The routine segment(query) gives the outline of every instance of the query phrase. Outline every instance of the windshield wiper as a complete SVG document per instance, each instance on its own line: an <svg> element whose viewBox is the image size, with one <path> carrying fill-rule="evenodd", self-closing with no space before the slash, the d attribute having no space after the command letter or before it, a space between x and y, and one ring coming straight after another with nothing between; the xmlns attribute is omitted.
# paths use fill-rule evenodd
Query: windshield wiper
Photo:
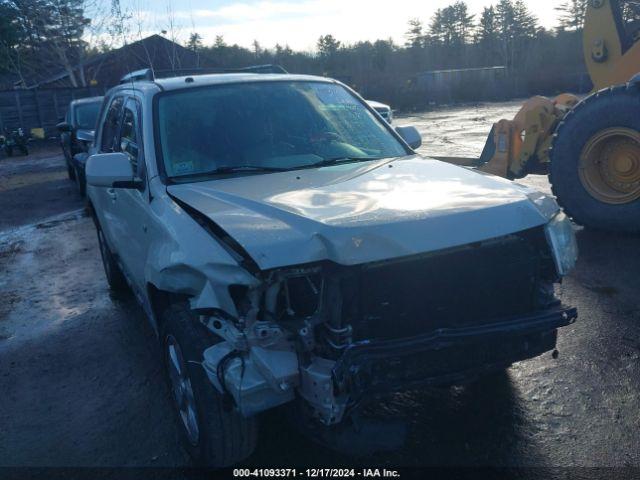
<svg viewBox="0 0 640 480"><path fill-rule="evenodd" d="M249 173L272 172L283 172L298 169L307 169L334 165L345 162L371 161L383 159L385 157L338 157L323 160L315 163L286 168L280 167L270 167L255 165L222 166L208 171L196 172L172 177L174 181L179 181L182 179L211 176L211 175L240 173L245 172Z"/></svg>
<svg viewBox="0 0 640 480"><path fill-rule="evenodd" d="M217 168L210 171L203 172L204 175L215 174L220 174L240 172L280 172L288 170L288 169L280 167L270 167L254 165L237 165L235 166L222 166Z"/></svg>
<svg viewBox="0 0 640 480"><path fill-rule="evenodd" d="M328 158L310 165L307 167L312 168L321 167L334 165L342 163L352 162L369 161L381 160L385 157L338 157L334 158Z"/></svg>
<svg viewBox="0 0 640 480"><path fill-rule="evenodd" d="M269 167L254 165L239 165L235 166L221 166L211 170L199 172L195 172L174 177L173 178L178 180L182 178L188 178L221 174L229 174L241 172L283 172L289 170L288 168Z"/></svg>

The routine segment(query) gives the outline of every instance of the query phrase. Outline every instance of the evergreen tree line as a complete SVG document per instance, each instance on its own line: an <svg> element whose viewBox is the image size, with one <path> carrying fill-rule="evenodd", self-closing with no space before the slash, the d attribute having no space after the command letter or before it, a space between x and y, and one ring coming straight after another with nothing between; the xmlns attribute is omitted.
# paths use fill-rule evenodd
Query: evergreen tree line
<svg viewBox="0 0 640 480"><path fill-rule="evenodd" d="M564 91L587 91L589 87L582 58L582 26L588 0L566 0L558 4L559 25L552 30L543 28L524 0L496 0L478 15L472 15L464 0L458 0L447 7L437 10L430 19L410 18L403 45L388 39L345 44L329 33L318 38L315 52L296 52L284 44L265 49L256 39L250 48L229 44L219 35L211 45L205 45L198 32L191 33L184 45L198 54L202 66L234 68L254 64L278 63L291 72L333 76L353 86L366 97L388 102L398 108L423 108L430 98L417 80L424 71L502 66L507 67L507 81L494 91L480 91L472 85L463 85L449 100L470 100L557 93ZM128 33L125 27L127 14L122 12L118 0L113 0L103 19L86 19L85 13L88 0L0 0L0 70L21 76L44 70L50 71L71 66L99 52L114 48ZM625 18L631 24L640 17L636 0L625 0L622 5ZM87 30L102 27L101 42L87 42ZM83 78L73 78L78 87L84 84ZM109 34L113 42L103 41Z"/></svg>
<svg viewBox="0 0 640 480"><path fill-rule="evenodd" d="M493 91L479 91L473 84L463 85L447 101L489 99L496 99L537 94L552 94L565 91L585 91L590 88L582 57L581 29L587 0L570 0L559 4L560 22L555 30L545 30L523 0L500 0L484 9L479 16L472 15L466 2L459 0L447 7L437 10L427 22L417 18L409 20L404 45L399 45L390 39L344 44L331 35L323 35L318 39L315 54L293 51L286 46L277 45L274 49L263 49L256 40L252 49L226 45L221 37L211 46L203 46L198 35L194 34L187 45L218 65L240 66L249 63L278 63L293 72L327 75L345 81L367 97L389 102L402 109L423 108L432 99L416 80L420 73L425 71L503 66L507 67L508 82L502 83Z"/></svg>

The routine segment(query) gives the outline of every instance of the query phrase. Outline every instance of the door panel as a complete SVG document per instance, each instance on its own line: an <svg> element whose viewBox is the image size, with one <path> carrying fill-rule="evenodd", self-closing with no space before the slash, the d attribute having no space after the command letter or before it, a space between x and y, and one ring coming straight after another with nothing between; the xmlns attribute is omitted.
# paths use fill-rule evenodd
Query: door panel
<svg viewBox="0 0 640 480"><path fill-rule="evenodd" d="M149 213L148 188L144 182L144 188L140 190L134 189L116 189L115 213L118 218L117 230L115 237L118 252L127 274L140 292L145 292L145 284L144 271L148 247L148 231ZM140 107L136 99L130 98L125 102L120 133L118 140L118 149L129 156L133 170L138 177L145 180L145 165L142 144L140 118Z"/></svg>
<svg viewBox="0 0 640 480"><path fill-rule="evenodd" d="M103 232L109 246L112 250L116 245L116 231L119 230L117 216L113 214L117 195L112 189L95 187L92 199ZM119 133L125 97L119 96L113 98L106 112L102 123L101 136L96 142L99 146L99 153L109 153L118 150L114 150Z"/></svg>

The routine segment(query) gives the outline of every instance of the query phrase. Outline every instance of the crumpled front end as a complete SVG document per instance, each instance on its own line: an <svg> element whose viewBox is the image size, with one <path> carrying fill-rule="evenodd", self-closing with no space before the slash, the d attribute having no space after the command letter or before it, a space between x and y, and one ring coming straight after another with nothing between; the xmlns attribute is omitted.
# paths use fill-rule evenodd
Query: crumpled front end
<svg viewBox="0 0 640 480"><path fill-rule="evenodd" d="M225 340L205 350L203 365L211 380L220 391L232 397L238 409L247 417L299 398L310 416L327 425L339 423L364 399L375 393L392 392L420 385L452 383L555 349L557 329L576 321L576 310L561 305L554 295L554 284L560 280L542 226L526 231L468 245L410 257L353 266L343 266L328 262L258 272L259 287L239 287L232 292L238 316L214 315L201 317L204 324Z"/></svg>

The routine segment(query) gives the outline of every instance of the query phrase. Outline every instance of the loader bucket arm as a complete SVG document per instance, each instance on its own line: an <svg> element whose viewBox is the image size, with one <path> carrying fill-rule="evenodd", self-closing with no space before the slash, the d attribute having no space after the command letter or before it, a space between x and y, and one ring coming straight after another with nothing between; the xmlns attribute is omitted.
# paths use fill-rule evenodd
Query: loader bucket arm
<svg viewBox="0 0 640 480"><path fill-rule="evenodd" d="M552 99L538 96L530 99L524 104L513 120L501 120L494 124L486 142L480 158L476 159L449 157L432 157L439 160L467 167L472 167L484 172L512 179L521 178L532 173L546 174L548 161L548 151L556 125L573 106L578 103L578 98L569 94L564 94Z"/></svg>
<svg viewBox="0 0 640 480"><path fill-rule="evenodd" d="M640 71L640 36L635 32L626 25L622 15L623 6L621 0L588 0L583 37L585 63L596 91L614 85L623 84L627 82Z"/></svg>

